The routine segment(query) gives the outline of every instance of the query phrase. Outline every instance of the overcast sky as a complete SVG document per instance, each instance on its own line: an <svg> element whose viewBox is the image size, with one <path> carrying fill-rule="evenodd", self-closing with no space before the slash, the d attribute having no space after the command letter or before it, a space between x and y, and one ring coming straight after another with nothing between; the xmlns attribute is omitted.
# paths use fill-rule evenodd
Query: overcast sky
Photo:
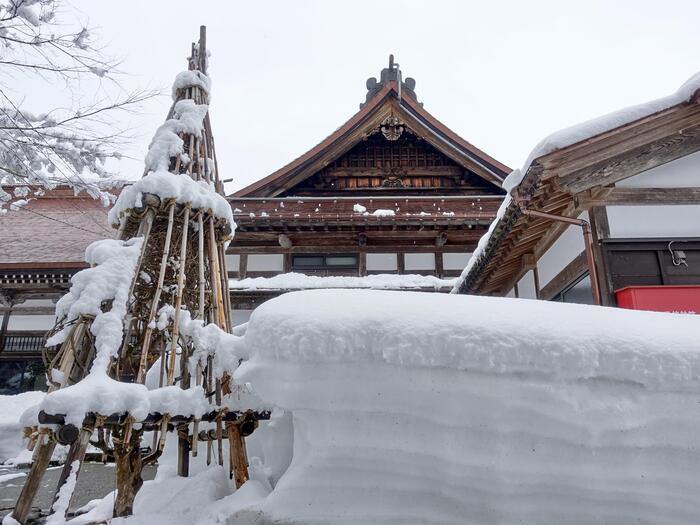
<svg viewBox="0 0 700 525"><path fill-rule="evenodd" d="M69 0L82 20L97 28L110 53L124 58L121 69L129 73L126 86L168 88L176 74L185 68L190 42L197 39L199 24L207 25L212 87L211 117L222 177L236 180L228 189L238 189L274 171L312 147L354 114L366 95L365 79L379 74L393 52L405 76L416 78L416 94L429 112L467 140L510 167L519 167L539 140L555 130L627 106L669 94L700 68L700 1L677 1L528 1L324 1L288 0L279 1ZM164 96L146 103L139 115L123 115L123 123L135 129L138 137L130 154L139 160L121 162L122 176L140 177L143 157L153 132L165 116L171 99Z"/></svg>

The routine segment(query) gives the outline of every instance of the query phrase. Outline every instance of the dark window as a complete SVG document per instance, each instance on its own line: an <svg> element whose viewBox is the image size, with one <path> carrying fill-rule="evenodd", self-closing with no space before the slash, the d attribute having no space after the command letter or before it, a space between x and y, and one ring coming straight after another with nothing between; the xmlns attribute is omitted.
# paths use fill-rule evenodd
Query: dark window
<svg viewBox="0 0 700 525"><path fill-rule="evenodd" d="M46 390L45 368L42 359L0 359L0 394L5 395L16 394L32 390Z"/></svg>
<svg viewBox="0 0 700 525"><path fill-rule="evenodd" d="M358 256L355 254L334 254L332 255L293 255L292 260L292 270L314 270L337 269L358 269Z"/></svg>
<svg viewBox="0 0 700 525"><path fill-rule="evenodd" d="M565 289L552 299L554 301L569 303L584 304L594 304L593 301L592 291L590 278L588 274L586 274L573 284Z"/></svg>

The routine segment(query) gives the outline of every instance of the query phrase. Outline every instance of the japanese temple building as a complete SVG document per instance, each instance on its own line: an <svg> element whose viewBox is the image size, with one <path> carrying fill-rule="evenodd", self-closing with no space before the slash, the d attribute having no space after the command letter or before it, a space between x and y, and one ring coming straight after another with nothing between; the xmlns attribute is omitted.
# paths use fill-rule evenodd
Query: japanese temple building
<svg viewBox="0 0 700 525"><path fill-rule="evenodd" d="M392 57L378 80L371 77L367 82L367 94L358 112L318 145L272 174L236 192L230 199L237 225L236 237L229 249L228 271L232 279L232 305L241 321L260 303L287 290L320 287L368 287L439 291L449 291L480 238L492 222L505 194L500 185L510 169L454 133L426 111L415 95L415 80L403 77Z"/></svg>
<svg viewBox="0 0 700 525"><path fill-rule="evenodd" d="M425 110L415 95L415 80L403 77L392 57L379 79L369 78L365 98L358 112L322 142L286 166L229 197L238 228L226 259L230 279L233 325L245 322L254 308L266 300L290 290L325 287L351 287L450 292L481 236L487 231L505 195L500 185L510 169L454 133ZM0 217L0 394L38 388L44 383L41 352L46 331L52 327L55 302L69 290L71 275L86 266L83 251L93 241L116 235L107 225L107 209L84 193L76 196L70 188L58 188Z"/></svg>

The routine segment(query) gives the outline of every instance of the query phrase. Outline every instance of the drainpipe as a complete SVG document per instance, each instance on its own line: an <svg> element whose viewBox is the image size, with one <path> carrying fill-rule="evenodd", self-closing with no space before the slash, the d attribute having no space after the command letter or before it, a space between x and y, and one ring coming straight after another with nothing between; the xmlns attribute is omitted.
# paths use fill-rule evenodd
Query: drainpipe
<svg viewBox="0 0 700 525"><path fill-rule="evenodd" d="M539 211L527 209L523 203L520 203L520 210L524 215L577 226L581 227L583 235L587 262L588 265L594 303L601 306L602 301L597 272L594 256L592 234L590 225L586 220L561 216Z"/></svg>

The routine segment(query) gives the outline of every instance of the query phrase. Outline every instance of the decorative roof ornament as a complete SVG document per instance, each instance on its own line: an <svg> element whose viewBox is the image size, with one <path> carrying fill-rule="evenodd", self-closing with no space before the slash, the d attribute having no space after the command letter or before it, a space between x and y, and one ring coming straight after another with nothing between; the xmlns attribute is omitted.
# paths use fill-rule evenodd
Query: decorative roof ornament
<svg viewBox="0 0 700 525"><path fill-rule="evenodd" d="M383 135L387 140L391 141L395 141L399 139L403 133L404 129L404 124L398 117L394 115L389 115L381 124L380 129Z"/></svg>
<svg viewBox="0 0 700 525"><path fill-rule="evenodd" d="M389 58L389 67L382 69L379 82L375 77L371 77L366 81L367 92L365 102L360 104L360 109L382 89L389 81L396 81L399 91L399 97L407 96L415 100L418 100L414 91L416 83L415 79L409 77L404 80L398 63L394 62L394 56L392 53Z"/></svg>

